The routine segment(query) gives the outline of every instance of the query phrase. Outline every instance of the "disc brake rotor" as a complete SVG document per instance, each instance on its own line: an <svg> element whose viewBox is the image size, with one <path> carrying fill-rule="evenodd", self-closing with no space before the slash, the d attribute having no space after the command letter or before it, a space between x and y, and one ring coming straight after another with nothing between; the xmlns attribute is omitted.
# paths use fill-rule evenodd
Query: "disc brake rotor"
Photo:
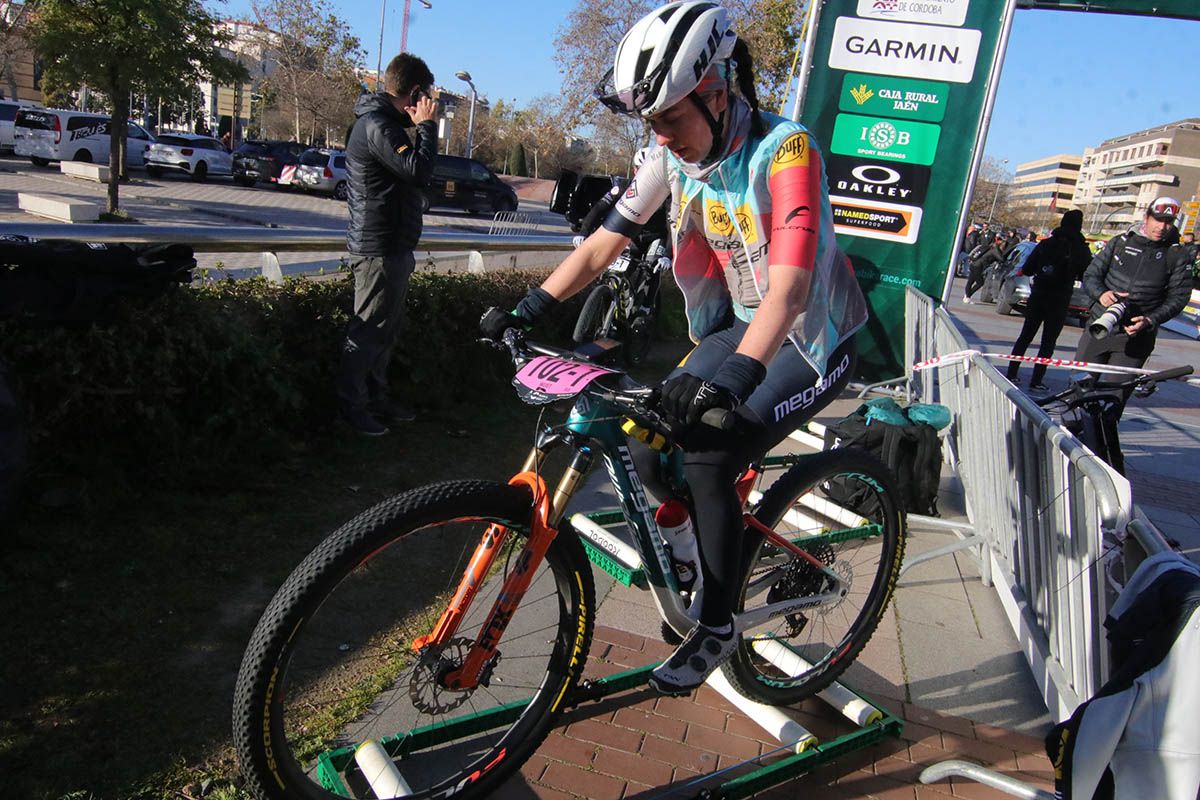
<svg viewBox="0 0 1200 800"><path fill-rule="evenodd" d="M466 702L474 693L477 686L466 689L452 689L445 686L445 677L462 666L467 655L473 645L473 641L462 637L456 637L449 640L441 647L430 646L422 652L412 673L409 684L409 696L414 707L426 713L441 714L454 710ZM498 654L488 668L488 673L499 658ZM486 685L482 680L479 685Z"/></svg>

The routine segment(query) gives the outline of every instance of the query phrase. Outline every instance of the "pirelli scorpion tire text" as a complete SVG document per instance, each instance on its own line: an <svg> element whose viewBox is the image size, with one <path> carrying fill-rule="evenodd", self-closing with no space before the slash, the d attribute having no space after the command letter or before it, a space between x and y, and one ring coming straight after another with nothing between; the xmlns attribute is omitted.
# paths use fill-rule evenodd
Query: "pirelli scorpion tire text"
<svg viewBox="0 0 1200 800"><path fill-rule="evenodd" d="M457 481L415 489L382 502L341 527L315 548L279 589L257 625L244 656L234 695L233 739L249 789L259 800L376 797L356 765L355 748L369 739L382 744L408 788L399 794L416 798L482 798L490 796L539 746L570 699L588 654L594 623L594 587L590 566L578 538L565 531L553 541L497 645L497 656L485 663L472 690L453 677L478 637L507 575L531 568L523 555L532 513L529 488L478 481ZM478 591L455 632L439 643L414 648L415 639L432 633L481 541L495 542L493 522L510 531L489 571L470 584Z"/></svg>
<svg viewBox="0 0 1200 800"><path fill-rule="evenodd" d="M763 523L810 554L840 579L846 593L838 600L776 616L764 625L743 632L737 652L722 668L730 682L748 696L770 704L792 704L823 690L850 666L871 637L887 607L900 572L905 544L905 520L889 469L871 454L852 448L831 450L808 457L781 476L764 494L754 514ZM749 611L762 605L831 592L832 581L826 572L799 556L770 544L764 537L748 529L744 560L750 562L739 602L739 611Z"/></svg>

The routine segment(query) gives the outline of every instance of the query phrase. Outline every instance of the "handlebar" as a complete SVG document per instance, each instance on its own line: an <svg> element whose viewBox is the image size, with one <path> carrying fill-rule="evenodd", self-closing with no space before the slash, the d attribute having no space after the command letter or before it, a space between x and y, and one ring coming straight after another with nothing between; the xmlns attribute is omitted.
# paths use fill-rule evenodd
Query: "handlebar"
<svg viewBox="0 0 1200 800"><path fill-rule="evenodd" d="M662 413L660 407L661 393L659 388L637 384L618 389L605 388L597 393L604 399L622 407L638 422L643 424L672 441L678 438L678 432ZM508 350L514 365L518 367L530 359L533 354L550 356L586 363L592 363L579 358L572 351L528 341L523 331L517 328L509 328L503 332L503 341L498 343L486 338L479 341L495 346L503 346ZM725 409L716 408L706 411L701 418L701 423L725 431L734 430L739 418L735 412Z"/></svg>

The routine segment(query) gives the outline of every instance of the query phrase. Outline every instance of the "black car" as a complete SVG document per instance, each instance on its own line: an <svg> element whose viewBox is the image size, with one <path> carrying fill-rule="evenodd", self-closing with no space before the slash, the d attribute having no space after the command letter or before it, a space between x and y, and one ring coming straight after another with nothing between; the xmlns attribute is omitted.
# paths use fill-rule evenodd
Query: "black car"
<svg viewBox="0 0 1200 800"><path fill-rule="evenodd" d="M512 211L517 209L518 203L516 192L479 161L456 156L436 155L430 186L425 190L423 207L426 212L432 206L443 206L463 209L472 214L483 212Z"/></svg>
<svg viewBox="0 0 1200 800"><path fill-rule="evenodd" d="M279 183L285 166L295 167L298 163L300 155L309 148L296 142L265 140L246 140L233 152L233 180L241 186L251 186L260 181Z"/></svg>

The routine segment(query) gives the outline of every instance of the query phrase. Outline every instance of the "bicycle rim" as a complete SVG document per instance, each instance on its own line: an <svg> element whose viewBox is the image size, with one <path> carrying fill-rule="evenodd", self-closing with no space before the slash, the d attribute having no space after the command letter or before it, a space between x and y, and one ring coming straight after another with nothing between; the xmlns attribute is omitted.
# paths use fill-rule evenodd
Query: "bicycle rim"
<svg viewBox="0 0 1200 800"><path fill-rule="evenodd" d="M409 493L366 512L316 549L280 590L252 639L238 684L234 731L253 790L261 797L376 797L356 758L355 749L368 740L379 742L405 783L395 797L484 797L533 752L549 729L585 660L590 630L590 572L585 577L567 539L554 542L499 644L499 655L478 687L464 692L446 688L443 675L457 667L480 632L507 573L515 568L528 532L513 526L501 553L455 633L445 644L415 653L412 640L431 631L452 596L475 548L492 522L515 524L514 503L528 517L528 491L484 484L450 484ZM444 503L447 486L465 493ZM398 518L388 519L387 504L400 505ZM420 493L441 488L434 502Z"/></svg>
<svg viewBox="0 0 1200 800"><path fill-rule="evenodd" d="M748 531L752 553L738 608L744 612L795 599L833 593L835 598L818 606L790 611L744 632L739 648L725 672L744 691L767 702L795 702L826 687L851 664L873 633L887 605L899 574L904 548L903 522L887 467L863 452L834 451L817 455L794 467L765 492L755 516L779 535L801 547L839 578L845 592L838 597L831 577L808 561Z"/></svg>

